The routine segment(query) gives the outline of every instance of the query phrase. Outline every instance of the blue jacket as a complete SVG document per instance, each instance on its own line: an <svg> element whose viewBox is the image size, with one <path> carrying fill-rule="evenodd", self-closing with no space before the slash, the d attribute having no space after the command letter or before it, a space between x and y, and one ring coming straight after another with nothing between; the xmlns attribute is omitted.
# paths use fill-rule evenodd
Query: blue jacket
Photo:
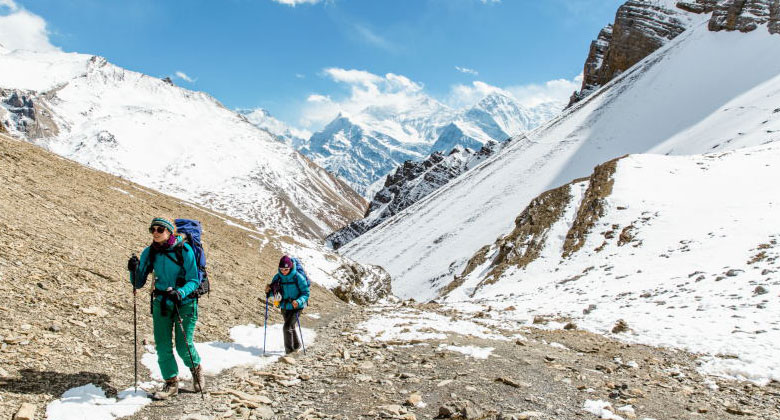
<svg viewBox="0 0 780 420"><path fill-rule="evenodd" d="M294 300L298 302L298 309L303 309L306 305L309 298L310 292L308 284L305 278L298 272L295 263L291 271L285 276L280 272L275 275L272 280L272 291L275 283L281 284L282 302L280 305L280 309L293 310L292 301Z"/></svg>
<svg viewBox="0 0 780 420"><path fill-rule="evenodd" d="M183 298L198 288L200 282L193 251L189 244L181 243L184 238L178 237L174 246L170 247L168 252L157 252L154 261L154 267L149 267L151 249L148 247L141 253L139 267L130 279L131 285L135 279L135 289L142 288L146 283L148 274L153 271L155 280L155 289L162 291L172 288L176 289L182 298L182 303L185 304L194 301L194 298ZM183 246L182 251L183 263L181 267L175 262L176 254L172 249L177 246ZM176 284L179 277L183 278L183 284L178 288ZM163 296L157 296L158 301Z"/></svg>

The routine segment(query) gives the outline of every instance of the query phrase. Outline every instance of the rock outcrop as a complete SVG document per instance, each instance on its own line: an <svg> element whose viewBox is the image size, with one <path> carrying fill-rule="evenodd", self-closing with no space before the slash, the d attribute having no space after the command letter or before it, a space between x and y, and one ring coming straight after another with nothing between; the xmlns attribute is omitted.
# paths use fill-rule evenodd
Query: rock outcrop
<svg viewBox="0 0 780 420"><path fill-rule="evenodd" d="M589 54L584 67L582 89L572 95L569 106L579 101L623 72L683 32L691 24L690 13L661 2L646 0L630 0L618 8L614 23L606 26L599 34L597 39L592 42Z"/></svg>
<svg viewBox="0 0 780 420"><path fill-rule="evenodd" d="M758 26L766 24L770 33L775 34L780 33L780 0L732 0L715 5L712 16L709 22L709 29L712 31L719 31L723 30L732 31L750 32L758 28Z"/></svg>
<svg viewBox="0 0 780 420"><path fill-rule="evenodd" d="M677 36L689 27L705 18L704 15L712 14L707 26L712 32L722 30L748 32L755 30L760 25L767 25L769 32L773 34L780 33L780 0L695 0L674 2L670 0L629 0L618 9L614 23L606 26L592 43L583 70L583 82L581 90L573 93L570 99L569 107L584 98Z"/></svg>
<svg viewBox="0 0 780 420"><path fill-rule="evenodd" d="M7 132L15 134L31 139L38 139L57 135L60 131L53 119L53 112L45 105L45 101L37 101L38 93L14 89L0 89L0 125L4 126L2 132ZM44 96L49 95L44 92Z"/></svg>
<svg viewBox="0 0 780 420"><path fill-rule="evenodd" d="M367 210L364 218L351 223L344 228L330 235L326 239L332 248L337 249L361 235L430 194L437 189L505 147L510 141L500 143L492 141L485 144L480 150L476 151L466 148L456 147L446 155L440 152L435 152L426 159L421 161L408 160L385 179L384 187L376 193Z"/></svg>

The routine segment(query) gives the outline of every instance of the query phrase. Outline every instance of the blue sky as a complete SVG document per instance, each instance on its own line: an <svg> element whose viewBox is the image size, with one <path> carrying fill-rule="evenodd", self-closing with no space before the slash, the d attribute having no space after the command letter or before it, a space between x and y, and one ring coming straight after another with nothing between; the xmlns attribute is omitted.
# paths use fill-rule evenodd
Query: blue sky
<svg viewBox="0 0 780 420"><path fill-rule="evenodd" d="M288 5L302 0L0 0L4 14L23 12L43 19L49 43L65 51L100 55L125 68L160 77L180 75L174 79L179 86L210 93L230 108L264 107L283 121L312 129L320 128L328 116L312 114L312 98L327 98L331 103L330 111L353 100L355 84L365 84L365 80L337 78L333 70L357 70L383 78L388 72L408 79L416 90L448 104L463 105L488 86L505 89L518 95L560 95L575 85L591 41L603 26L612 21L620 0L308 0L303 4ZM558 80L555 87L546 82Z"/></svg>

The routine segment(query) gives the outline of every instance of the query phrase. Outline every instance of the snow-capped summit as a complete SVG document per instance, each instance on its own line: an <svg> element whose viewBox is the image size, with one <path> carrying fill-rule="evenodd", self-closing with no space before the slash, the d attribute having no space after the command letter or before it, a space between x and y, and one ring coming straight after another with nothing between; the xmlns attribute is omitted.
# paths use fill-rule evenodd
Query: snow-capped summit
<svg viewBox="0 0 780 420"><path fill-rule="evenodd" d="M312 133L306 130L296 128L288 125L272 116L269 111L261 108L255 109L240 109L236 111L245 117L249 122L258 127L267 131L281 141L296 149L300 149L310 137Z"/></svg>
<svg viewBox="0 0 780 420"><path fill-rule="evenodd" d="M395 106L371 106L354 115L341 113L323 129L313 135L301 151L320 165L342 178L361 194L368 194L371 185L408 160L421 161L435 151L448 151L458 146L479 149L490 140L501 141L534 127L555 115L565 104L545 103L533 108L522 107L514 98L504 93L491 93L473 106L460 110L453 109L429 97L421 96L414 105L402 108Z"/></svg>
<svg viewBox="0 0 780 420"><path fill-rule="evenodd" d="M279 231L305 237L323 236L362 214L366 202L343 183L288 146L248 122L246 118L224 107L212 96L167 84L162 80L115 66L101 57L73 53L12 51L0 55L0 121L12 135L33 141L61 155L100 170L119 175L141 184Z"/></svg>
<svg viewBox="0 0 780 420"><path fill-rule="evenodd" d="M534 107L526 107L520 104L511 96L502 92L495 92L486 96L473 106L459 112L452 122L441 128L439 136L430 151L448 151L457 146L467 147L473 149L478 149L490 141L503 141L511 137L534 128L553 117L562 109L565 104L554 102L546 102Z"/></svg>

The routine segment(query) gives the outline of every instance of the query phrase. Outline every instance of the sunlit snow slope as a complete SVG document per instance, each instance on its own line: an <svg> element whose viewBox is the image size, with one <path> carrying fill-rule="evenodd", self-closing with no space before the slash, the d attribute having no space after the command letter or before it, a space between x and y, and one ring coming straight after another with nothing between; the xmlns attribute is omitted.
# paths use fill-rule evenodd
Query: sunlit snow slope
<svg viewBox="0 0 780 420"><path fill-rule="evenodd" d="M432 299L462 271L466 262L478 249L510 231L515 217L531 200L542 192L590 174L595 165L626 153L657 152L677 154L732 150L773 140L774 131L780 130L780 113L775 112L780 84L780 38L761 27L751 33L711 32L702 25L687 31L557 118L522 138L496 156L342 248L344 254L360 261L382 265L394 276L393 291L400 296L421 299Z"/></svg>
<svg viewBox="0 0 780 420"><path fill-rule="evenodd" d="M603 165L593 176L541 195L519 218L514 231L474 258L469 269L446 298L451 302L489 300L494 306L515 308L501 316L527 320L538 315L571 320L582 328L609 334L619 318L628 323L630 331L619 334L621 339L648 344L686 348L694 352L706 354L702 368L705 372L764 383L780 379L780 361L775 355L780 336L780 303L776 297L780 284L780 187L780 142L776 141L764 145L723 152L689 156L633 155Z"/></svg>

